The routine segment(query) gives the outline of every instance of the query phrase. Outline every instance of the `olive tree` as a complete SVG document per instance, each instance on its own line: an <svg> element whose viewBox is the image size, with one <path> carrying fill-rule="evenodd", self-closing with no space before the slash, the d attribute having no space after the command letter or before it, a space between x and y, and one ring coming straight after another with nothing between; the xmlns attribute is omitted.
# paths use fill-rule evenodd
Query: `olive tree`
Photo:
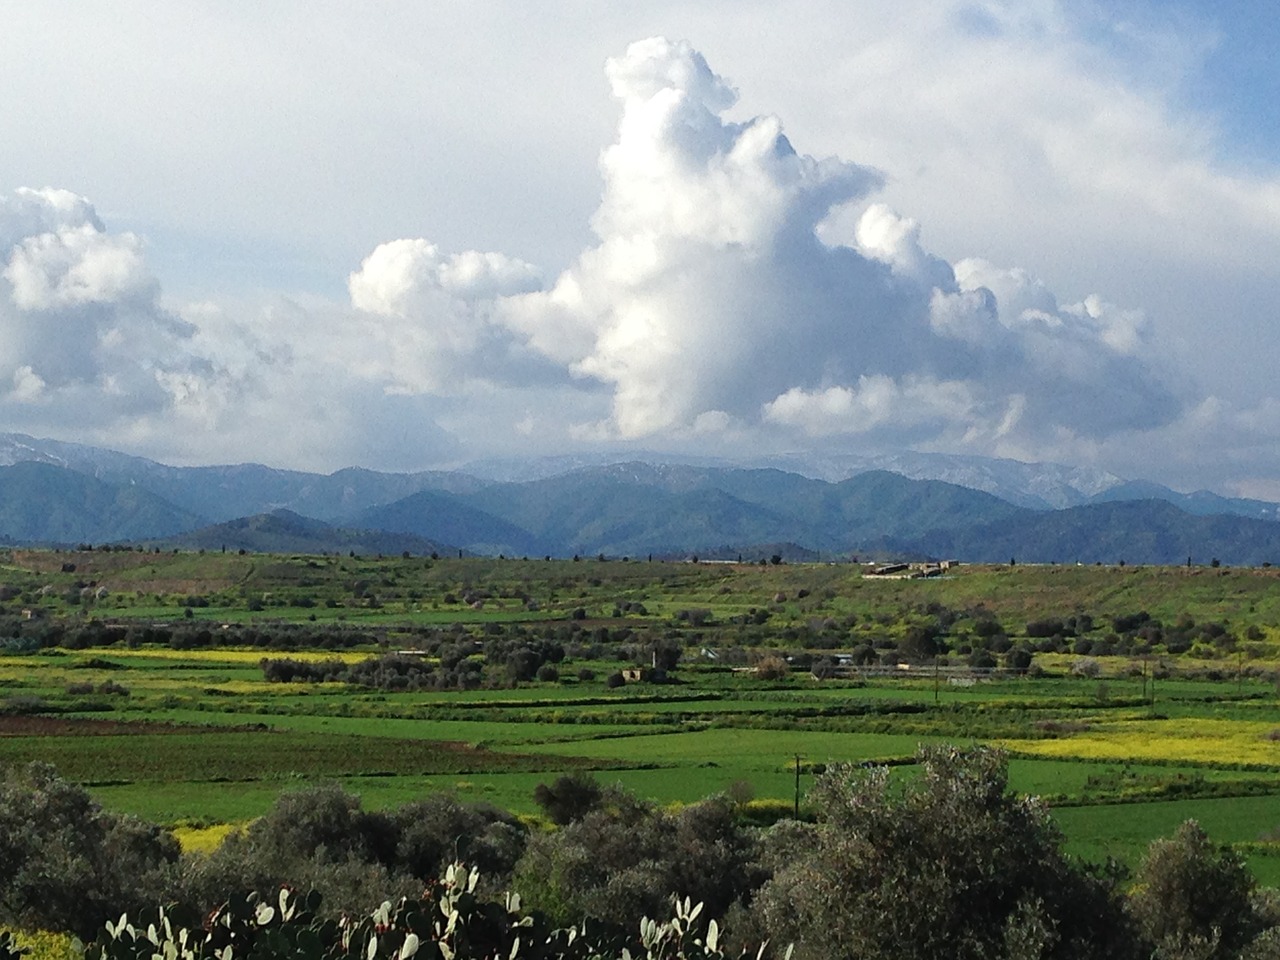
<svg viewBox="0 0 1280 960"><path fill-rule="evenodd" d="M1169 838L1153 841L1138 872L1128 906L1145 939L1162 960L1233 957L1259 933L1262 923L1253 906L1254 880L1241 858L1228 849L1215 845L1195 820L1188 820Z"/></svg>
<svg viewBox="0 0 1280 960"><path fill-rule="evenodd" d="M674 812L657 807L611 787L600 805L560 829L532 837L512 882L526 902L561 924L576 924L588 917L630 928L646 916L659 916L668 911L672 895L702 903L707 917L720 917L733 902L750 895L764 879L756 860L754 832L737 822L734 805L724 797L713 797Z"/></svg>
<svg viewBox="0 0 1280 960"><path fill-rule="evenodd" d="M878 960L989 960L993 958L1124 958L1133 955L1133 940L1112 879L1084 868L1063 855L1058 831L1040 803L1009 791L1004 755L989 748L932 747L920 750L921 776L902 784L891 781L887 768L836 767L819 780L810 798L820 817L805 837L790 837L794 858L780 850L773 877L756 898L756 914L774 943L795 941L798 958Z"/></svg>
<svg viewBox="0 0 1280 960"><path fill-rule="evenodd" d="M11 769L0 780L0 923L39 929L68 930L83 936L91 935L107 918L160 897L169 866L177 860L180 848L170 832L136 818L103 810L84 788L61 779L49 764L36 763Z"/></svg>

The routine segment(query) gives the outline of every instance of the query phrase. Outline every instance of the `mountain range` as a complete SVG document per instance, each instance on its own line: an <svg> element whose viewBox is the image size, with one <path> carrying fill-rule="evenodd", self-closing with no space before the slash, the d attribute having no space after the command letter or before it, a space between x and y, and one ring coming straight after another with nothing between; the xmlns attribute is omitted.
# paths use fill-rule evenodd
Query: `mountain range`
<svg viewBox="0 0 1280 960"><path fill-rule="evenodd" d="M426 553L459 551L495 555L728 556L949 558L970 561L1181 563L1215 560L1236 565L1280 561L1280 526L1275 503L1169 490L1159 485L1062 465L913 453L879 457L771 457L743 463L645 455L619 463L601 456L477 462L460 470L395 474L352 468L325 475L254 465L177 467L100 448L0 433L0 542L40 544L128 542L193 548L299 552Z"/></svg>

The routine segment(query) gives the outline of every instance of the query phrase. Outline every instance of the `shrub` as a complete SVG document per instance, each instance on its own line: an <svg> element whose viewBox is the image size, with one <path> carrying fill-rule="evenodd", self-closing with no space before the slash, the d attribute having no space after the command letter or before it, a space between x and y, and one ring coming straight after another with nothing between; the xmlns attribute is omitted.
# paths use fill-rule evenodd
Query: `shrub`
<svg viewBox="0 0 1280 960"><path fill-rule="evenodd" d="M1067 629L1062 620L1058 619L1043 619L1026 623L1026 636L1030 638L1045 638L1057 635L1062 636L1067 636L1074 632Z"/></svg>
<svg viewBox="0 0 1280 960"><path fill-rule="evenodd" d="M765 879L755 861L755 844L750 830L738 823L733 804L723 797L713 798L671 814L617 790L603 804L556 832L534 836L516 870L513 884L534 908L544 911L557 923L571 923L589 915L631 929L644 917L662 911L670 895L705 902L710 916L719 916L737 899L748 896Z"/></svg>
<svg viewBox="0 0 1280 960"><path fill-rule="evenodd" d="M773 681L785 678L789 670L788 663L779 655L770 655L763 658L755 667L755 676L762 680Z"/></svg>
<svg viewBox="0 0 1280 960"><path fill-rule="evenodd" d="M1078 676L1093 679L1095 679L1101 675L1101 667L1097 660L1090 657L1082 657L1074 662L1071 667L1071 674Z"/></svg>
<svg viewBox="0 0 1280 960"><path fill-rule="evenodd" d="M1137 876L1134 891L1129 900L1129 910L1146 940L1162 956L1190 956L1193 949L1203 951L1196 955L1215 958L1232 956L1258 933L1261 925L1251 903L1255 883L1243 860L1229 850L1215 846L1195 820L1184 821L1172 837L1152 843Z"/></svg>
<svg viewBox="0 0 1280 960"><path fill-rule="evenodd" d="M178 859L179 846L168 831L133 818L104 811L83 788L63 781L48 764L34 763L22 768L11 768L0 783L0 901L0 923L37 929L68 930L87 938L108 917L157 899L167 867Z"/></svg>
<svg viewBox="0 0 1280 960"><path fill-rule="evenodd" d="M1025 673L1031 667L1033 660L1033 656L1030 651L1023 648L1015 648L1007 652L1005 659L1005 664L1006 668L1017 673L1021 674Z"/></svg>
<svg viewBox="0 0 1280 960"><path fill-rule="evenodd" d="M557 778L551 785L539 784L535 789L533 795L534 800L552 822L561 826L575 822L599 807L606 794L595 779L584 773L575 773Z"/></svg>
<svg viewBox="0 0 1280 960"><path fill-rule="evenodd" d="M941 638L941 629L937 623L926 623L909 625L898 649L902 655L912 661L926 661L946 650Z"/></svg>
<svg viewBox="0 0 1280 960"><path fill-rule="evenodd" d="M201 911L210 908L235 889L255 890L265 896L285 883L322 892L326 909L337 912L358 910L374 890L380 895L410 894L460 856L494 877L508 876L524 850L526 829L511 815L486 804L466 804L446 794L435 794L385 813L362 810L359 798L332 783L283 794L266 814L241 833L231 834L210 856L190 859L180 898Z"/></svg>
<svg viewBox="0 0 1280 960"><path fill-rule="evenodd" d="M998 620L990 617L981 617L975 621L973 631L976 636L987 638L1004 632Z"/></svg>
<svg viewBox="0 0 1280 960"><path fill-rule="evenodd" d="M972 650L968 658L968 665L972 668L978 670L989 670L995 668L997 663L994 656L985 649Z"/></svg>
<svg viewBox="0 0 1280 960"><path fill-rule="evenodd" d="M1063 855L1059 831L1042 806L1009 792L1004 757L992 749L922 748L923 774L905 787L890 783L888 769L837 768L819 779L809 800L819 811L820 822L809 830L791 831L778 856L776 876L758 894L753 908L776 939L796 941L798 958L911 960L942 957L966 960L1019 956L1117 958L1133 956L1132 943L1113 883L1080 870Z"/></svg>
<svg viewBox="0 0 1280 960"><path fill-rule="evenodd" d="M811 675L818 680L824 680L834 678L838 672L836 662L828 657L822 657L814 660L811 666Z"/></svg>
<svg viewBox="0 0 1280 960"><path fill-rule="evenodd" d="M465 860L489 877L508 878L524 851L528 832L513 815L487 804L468 804L446 794L435 794L391 811L388 816L396 836L392 868L425 882L437 877L455 860Z"/></svg>
<svg viewBox="0 0 1280 960"><path fill-rule="evenodd" d="M340 658L316 662L287 658L264 658L259 662L265 678L269 682L322 682L343 679L347 676L347 666Z"/></svg>
<svg viewBox="0 0 1280 960"><path fill-rule="evenodd" d="M322 894L327 908L338 912L361 909L372 889L395 895L412 893L420 884L405 873L394 874L386 865L395 863L396 831L388 816L362 811L359 799L333 783L281 794L271 809L242 832L230 834L210 856L186 860L179 899L203 911L221 902L232 890L254 890L265 897L286 883L302 888L314 888Z"/></svg>

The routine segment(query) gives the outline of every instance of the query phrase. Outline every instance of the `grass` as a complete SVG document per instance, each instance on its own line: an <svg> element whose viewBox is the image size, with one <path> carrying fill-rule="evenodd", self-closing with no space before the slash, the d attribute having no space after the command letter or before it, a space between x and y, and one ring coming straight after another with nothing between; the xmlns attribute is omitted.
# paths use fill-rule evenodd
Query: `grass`
<svg viewBox="0 0 1280 960"><path fill-rule="evenodd" d="M1015 790L1048 798L1074 852L1096 859L1112 854L1134 864L1149 841L1197 815L1217 840L1242 845L1259 875L1280 883L1280 859L1258 838L1273 828L1280 778L1280 705L1274 674L1280 659L1280 571L1039 566L961 568L954 577L929 581L872 581L851 565L720 566L639 562L319 557L12 551L0 577L22 593L7 610L42 609L51 622L74 630L96 618L166 631L195 599L190 622L229 646L178 651L162 643L0 654L0 764L48 759L110 807L182 827L184 844L211 844L225 825L243 823L264 812L283 789L331 778L351 788L373 809L400 804L437 789L533 814L532 789L564 772L585 769L662 803L689 802L728 788L785 804L794 802L796 757L801 757L803 791L823 763L909 762L921 742L999 743L1010 751L1009 780ZM1036 653L1037 676L953 686L926 668L886 679L816 682L803 667L774 682L727 669L774 651L831 655L867 643L878 652L946 607L954 616L947 639L956 663L979 618L992 615L1017 643L1030 620L1089 613L1097 622L1091 639L1105 640L1112 617L1144 610L1169 624L1184 616L1229 625L1233 640L1176 657L1157 647L1146 657L1099 656L1097 679L1070 675L1081 658L1073 653ZM575 652L560 668L566 681L490 689L392 693L333 684L267 684L258 663L265 657L354 662L429 641L518 636L517 630L553 638ZM624 664L611 653L660 637L684 647L679 685L607 687L604 678ZM6 710L28 710L35 699L47 717L170 725L105 733L69 730L43 735L4 727ZM236 646L230 640L289 623L291 650ZM107 599L86 608L63 599L81 579L107 586ZM1154 705L1146 675L1154 665L1176 674L1156 681ZM322 649L335 630L357 647ZM644 613L612 616L626 602L644 604ZM701 626L679 616L690 610L711 612ZM479 609L461 600L471 591L488 595ZM107 681L128 693L99 693ZM575 679L586 666L595 680Z"/></svg>
<svg viewBox="0 0 1280 960"><path fill-rule="evenodd" d="M1056 808L1052 813L1067 838L1067 851L1095 863L1110 857L1132 865L1139 860L1153 838L1171 835L1187 819L1196 819L1216 842L1243 846L1251 867L1262 884L1280 886L1280 848L1274 853L1258 848L1258 840L1280 826L1280 808L1275 797L1245 797L1224 799L1194 799L1095 807Z"/></svg>

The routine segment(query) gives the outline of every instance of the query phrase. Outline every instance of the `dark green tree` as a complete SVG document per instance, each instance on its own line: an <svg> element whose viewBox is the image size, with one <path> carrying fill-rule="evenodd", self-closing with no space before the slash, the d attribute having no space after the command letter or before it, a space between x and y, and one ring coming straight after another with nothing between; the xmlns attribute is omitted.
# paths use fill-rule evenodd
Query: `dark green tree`
<svg viewBox="0 0 1280 960"><path fill-rule="evenodd" d="M69 930L84 938L92 935L107 918L159 898L169 865L179 858L179 845L169 832L135 818L104 811L84 788L61 779L50 764L34 763L22 768L11 768L0 782L0 924L51 930Z"/></svg>
<svg viewBox="0 0 1280 960"><path fill-rule="evenodd" d="M534 789L533 797L546 816L556 825L563 826L579 820L599 807L605 796L604 790L594 778L581 772L559 777L550 784L540 784Z"/></svg>
<svg viewBox="0 0 1280 960"><path fill-rule="evenodd" d="M1009 792L1004 755L987 748L930 747L921 749L922 775L903 786L891 782L887 768L836 768L818 780L809 800L820 816L808 839L791 837L794 858L777 863L775 875L756 898L755 910L775 942L796 942L797 958L835 960L993 960L997 958L1125 958L1133 956L1133 938L1112 879L1084 869L1062 854L1060 833L1039 803Z"/></svg>
<svg viewBox="0 0 1280 960"><path fill-rule="evenodd" d="M1240 856L1213 843L1195 820L1187 820L1170 838L1153 841L1137 875L1128 906L1141 932L1158 957L1170 959L1187 957L1232 958L1259 933L1262 925L1252 906L1255 881Z"/></svg>
<svg viewBox="0 0 1280 960"><path fill-rule="evenodd" d="M668 910L672 895L703 904L707 917L721 916L733 902L749 896L764 878L756 862L754 837L750 829L738 823L732 803L723 797L713 797L675 812L665 811L619 790L610 790L603 804L562 829L532 837L525 855L517 867L513 885L529 906L543 911L558 924L573 924L589 917L631 929L645 916L657 916Z"/></svg>

